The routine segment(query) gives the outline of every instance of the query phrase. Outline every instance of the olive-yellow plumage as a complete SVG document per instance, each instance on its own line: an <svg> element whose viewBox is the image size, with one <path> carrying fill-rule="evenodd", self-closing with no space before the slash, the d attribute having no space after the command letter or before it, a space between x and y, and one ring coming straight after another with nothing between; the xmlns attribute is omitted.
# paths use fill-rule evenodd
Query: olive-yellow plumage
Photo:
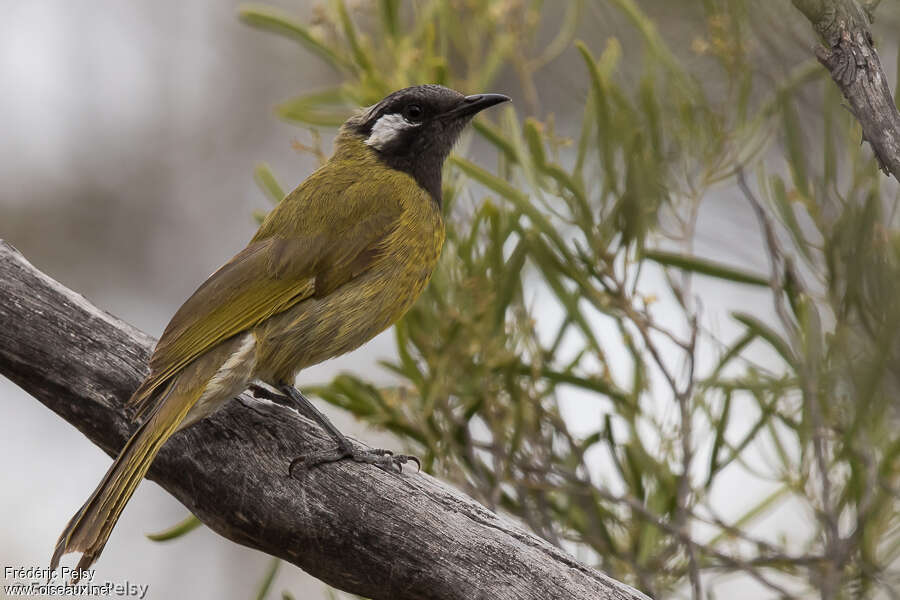
<svg viewBox="0 0 900 600"><path fill-rule="evenodd" d="M209 277L173 316L150 360L150 374L130 398L139 419L145 418L90 498L68 524L57 543L50 565L55 569L63 553L83 551L78 567L87 568L99 556L118 518L161 446L174 432L203 418L257 380L284 390L301 369L355 349L398 320L421 293L436 266L445 237L440 204L440 168L463 126L477 111L507 99L497 95L465 96L439 86L418 86L396 92L378 104L348 120L337 137L333 156L269 213L249 245ZM345 445L346 441L327 421L324 425ZM341 456L361 457L346 450Z"/></svg>

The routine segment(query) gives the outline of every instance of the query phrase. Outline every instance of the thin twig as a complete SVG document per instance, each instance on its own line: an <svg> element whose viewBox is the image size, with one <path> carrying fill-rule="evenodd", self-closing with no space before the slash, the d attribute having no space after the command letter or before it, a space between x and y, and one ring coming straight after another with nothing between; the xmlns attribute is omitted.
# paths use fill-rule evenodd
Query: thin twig
<svg viewBox="0 0 900 600"><path fill-rule="evenodd" d="M824 598L834 597L837 585L833 578L837 576L845 560L835 512L832 506L832 491L825 449L825 430L816 382L817 365L805 357L801 347L803 336L797 324L788 312L785 302L784 277L789 278L795 287L807 296L803 283L793 264L781 247L771 218L747 184L743 169L737 171L737 183L755 213L763 232L768 249L771 267L771 288L773 292L776 313L782 325L788 332L791 343L796 346L794 351L804 402L809 407L813 428L812 438L814 458L820 481L822 509L818 512L824 527L826 555L833 562L828 575L820 579L820 589ZM820 335L817 330L806 335Z"/></svg>

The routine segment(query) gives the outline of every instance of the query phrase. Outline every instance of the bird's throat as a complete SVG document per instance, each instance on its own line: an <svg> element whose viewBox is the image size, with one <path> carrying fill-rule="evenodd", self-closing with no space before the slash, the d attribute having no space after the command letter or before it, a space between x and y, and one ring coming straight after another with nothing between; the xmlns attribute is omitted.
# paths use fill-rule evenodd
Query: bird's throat
<svg viewBox="0 0 900 600"><path fill-rule="evenodd" d="M425 152L415 156L394 152L383 151L366 143L366 139L353 130L344 129L336 140L333 160L352 161L356 164L367 165L374 163L381 167L385 167L408 174L429 196L440 208L442 204L442 169L446 154Z"/></svg>

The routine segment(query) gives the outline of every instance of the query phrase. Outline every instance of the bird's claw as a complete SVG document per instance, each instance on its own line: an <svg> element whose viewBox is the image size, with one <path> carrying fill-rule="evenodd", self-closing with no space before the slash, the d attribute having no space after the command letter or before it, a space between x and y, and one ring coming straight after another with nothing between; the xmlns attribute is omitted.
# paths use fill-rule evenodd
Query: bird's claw
<svg viewBox="0 0 900 600"><path fill-rule="evenodd" d="M421 471L421 463L417 456L411 455L395 454L392 451L384 449L374 449L372 450L362 451L363 454L380 455L384 462L385 466L375 462L370 462L366 459L361 460L354 456L353 459L357 462L368 462L386 470L391 470L396 466L397 472L402 473L402 465L410 461L415 462L417 469L417 473Z"/></svg>
<svg viewBox="0 0 900 600"><path fill-rule="evenodd" d="M402 473L404 464L408 462L415 462L417 466L417 472L421 472L421 462L416 456L399 454L394 454L391 450L381 449L373 449L361 450L354 447L346 447L338 446L331 450L323 451L296 458L289 465L289 475L293 476L294 469L301 465L308 469L321 465L345 459L349 459L355 462L373 465L383 470L390 472Z"/></svg>

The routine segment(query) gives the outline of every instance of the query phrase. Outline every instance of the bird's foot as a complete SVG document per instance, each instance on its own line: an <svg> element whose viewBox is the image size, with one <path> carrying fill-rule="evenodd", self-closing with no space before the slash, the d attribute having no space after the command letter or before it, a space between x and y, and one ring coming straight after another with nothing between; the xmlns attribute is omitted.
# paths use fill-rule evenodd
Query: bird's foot
<svg viewBox="0 0 900 600"><path fill-rule="evenodd" d="M299 457L293 460L289 467L289 475L293 476L294 469L301 467L308 469L320 465L339 461L345 459L349 459L355 462L373 465L383 470L390 472L402 473L402 466L409 462L414 462L417 466L417 473L421 468L421 463L417 457L410 455L394 454L391 450L381 449L359 449L349 443L348 445L340 445L330 450L322 451Z"/></svg>

